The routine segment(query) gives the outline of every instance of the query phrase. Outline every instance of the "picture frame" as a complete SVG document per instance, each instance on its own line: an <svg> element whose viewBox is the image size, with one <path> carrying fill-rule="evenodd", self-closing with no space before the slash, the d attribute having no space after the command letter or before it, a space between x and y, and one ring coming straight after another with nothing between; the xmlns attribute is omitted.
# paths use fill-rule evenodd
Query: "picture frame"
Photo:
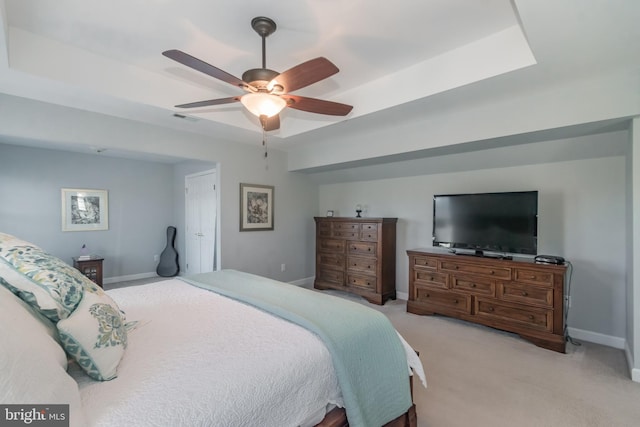
<svg viewBox="0 0 640 427"><path fill-rule="evenodd" d="M274 186L253 184L240 183L240 231L262 231L274 229Z"/></svg>
<svg viewBox="0 0 640 427"><path fill-rule="evenodd" d="M333 217L334 215L334 211L332 210L327 210L326 216L329 217Z"/></svg>
<svg viewBox="0 0 640 427"><path fill-rule="evenodd" d="M61 208L62 232L75 231L93 231L108 230L109 226L108 219L108 190L68 188L61 188Z"/></svg>

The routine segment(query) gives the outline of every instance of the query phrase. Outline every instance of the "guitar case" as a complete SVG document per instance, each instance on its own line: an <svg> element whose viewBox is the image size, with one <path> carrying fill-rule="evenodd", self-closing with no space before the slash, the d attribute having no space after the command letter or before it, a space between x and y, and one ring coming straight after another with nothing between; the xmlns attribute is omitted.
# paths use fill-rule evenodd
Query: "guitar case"
<svg viewBox="0 0 640 427"><path fill-rule="evenodd" d="M162 252L160 256L160 260L156 271L159 276L166 277L171 277L175 276L179 273L178 254L174 247L175 244L176 228L172 226L168 226L166 231L167 235L167 241L165 249Z"/></svg>

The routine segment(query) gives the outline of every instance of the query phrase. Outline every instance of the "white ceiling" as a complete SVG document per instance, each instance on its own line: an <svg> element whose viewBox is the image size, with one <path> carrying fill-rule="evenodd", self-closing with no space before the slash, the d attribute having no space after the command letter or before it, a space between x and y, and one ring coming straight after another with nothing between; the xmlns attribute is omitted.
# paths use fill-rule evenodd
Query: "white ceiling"
<svg viewBox="0 0 640 427"><path fill-rule="evenodd" d="M0 0L0 93L16 96L231 140L252 140L246 136L260 133L259 122L238 104L179 111L175 104L242 94L239 89L183 66L160 55L166 49L180 49L238 77L247 69L261 67L261 40L249 25L254 16L267 16L275 20L279 29L267 39L267 67L281 72L299 63L323 55L340 67L340 73L299 91L295 94L351 104L355 109L345 119L286 109L281 115L281 129L272 134L282 148L301 139L300 135L344 121L343 126L357 126L357 119L436 95L439 102L464 99L464 90L489 79L493 84L486 87L494 91L502 85L544 85L572 78L624 69L640 69L640 0L423 0L369 1L313 0L177 1L157 0ZM475 90L465 102L481 102L482 90ZM189 115L196 121L187 121L173 117L174 111Z"/></svg>

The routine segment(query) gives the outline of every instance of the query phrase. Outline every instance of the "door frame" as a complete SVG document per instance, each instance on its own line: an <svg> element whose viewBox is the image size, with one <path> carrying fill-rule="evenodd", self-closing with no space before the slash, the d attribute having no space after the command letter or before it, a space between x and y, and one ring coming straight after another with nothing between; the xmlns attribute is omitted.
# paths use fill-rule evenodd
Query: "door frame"
<svg viewBox="0 0 640 427"><path fill-rule="evenodd" d="M184 188L187 189L187 179L195 177L215 173L216 207L216 217L214 226L215 228L214 259L214 271L221 270L221 237L220 239L221 223L221 207L220 200L221 202L220 169L218 164L215 168L202 171L195 173L184 175ZM184 228L186 231L186 224L188 220L187 211L187 207L188 203L186 194L184 194ZM186 270L186 264L187 260L186 253L186 239L185 242L185 272Z"/></svg>

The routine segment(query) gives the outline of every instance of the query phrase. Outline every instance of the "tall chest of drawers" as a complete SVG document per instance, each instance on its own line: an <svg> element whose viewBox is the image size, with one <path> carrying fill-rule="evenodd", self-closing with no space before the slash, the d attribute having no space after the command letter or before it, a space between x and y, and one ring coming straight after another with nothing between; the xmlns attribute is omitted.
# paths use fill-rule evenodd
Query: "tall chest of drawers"
<svg viewBox="0 0 640 427"><path fill-rule="evenodd" d="M369 218L315 217L316 227L316 274L314 285L315 289L336 289L357 294L376 304L384 304L386 300L396 298L395 278L396 272L396 228L397 218Z"/></svg>
<svg viewBox="0 0 640 427"><path fill-rule="evenodd" d="M565 353L564 319L564 283L566 267L561 265L536 264L529 260L505 260L439 253L425 249L407 250L409 258L409 298L406 311L417 314L440 314L465 320L516 333L539 346Z"/></svg>

